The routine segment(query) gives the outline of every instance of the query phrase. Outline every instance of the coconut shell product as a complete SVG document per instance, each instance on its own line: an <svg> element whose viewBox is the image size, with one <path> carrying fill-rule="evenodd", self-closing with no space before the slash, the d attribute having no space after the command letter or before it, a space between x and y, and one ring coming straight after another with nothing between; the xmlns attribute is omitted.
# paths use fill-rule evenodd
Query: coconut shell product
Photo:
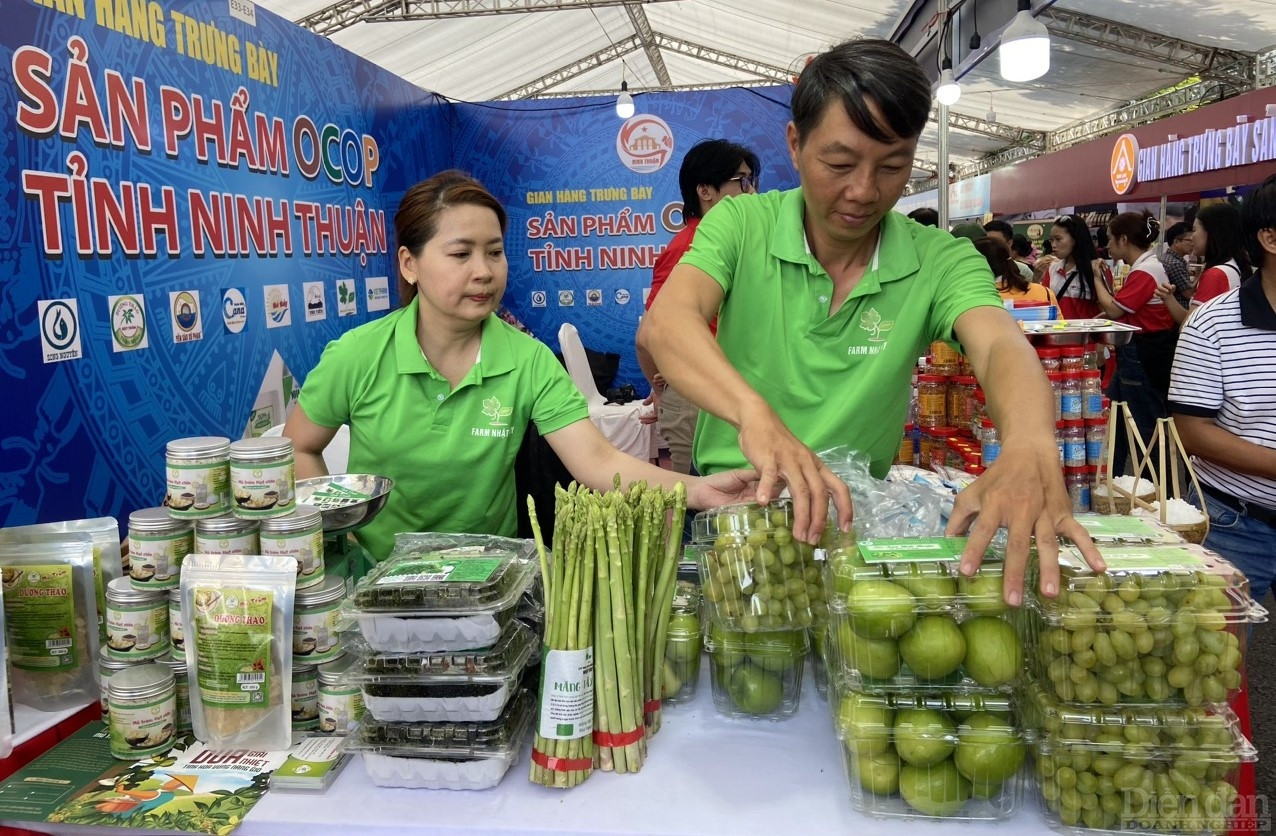
<svg viewBox="0 0 1276 836"><path fill-rule="evenodd" d="M0 569L4 598L6 643L8 647L15 700L38 710L58 711L88 704L98 698L96 672L99 649L98 614L94 582L94 544L89 534L63 534L60 542L0 543Z"/></svg>
<svg viewBox="0 0 1276 836"><path fill-rule="evenodd" d="M292 633L297 564L290 556L190 555L183 563L181 585L185 643L193 727L196 738L215 748L281 750L291 746Z"/></svg>

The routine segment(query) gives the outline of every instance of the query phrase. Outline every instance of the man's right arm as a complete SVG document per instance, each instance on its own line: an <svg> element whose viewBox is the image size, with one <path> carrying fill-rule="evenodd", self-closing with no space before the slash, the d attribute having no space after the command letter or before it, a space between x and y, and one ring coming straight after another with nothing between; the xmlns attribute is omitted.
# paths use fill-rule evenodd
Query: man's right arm
<svg viewBox="0 0 1276 836"><path fill-rule="evenodd" d="M1276 450L1248 441L1220 426L1211 418L1174 413L1175 423L1187 453L1239 474L1276 480Z"/></svg>

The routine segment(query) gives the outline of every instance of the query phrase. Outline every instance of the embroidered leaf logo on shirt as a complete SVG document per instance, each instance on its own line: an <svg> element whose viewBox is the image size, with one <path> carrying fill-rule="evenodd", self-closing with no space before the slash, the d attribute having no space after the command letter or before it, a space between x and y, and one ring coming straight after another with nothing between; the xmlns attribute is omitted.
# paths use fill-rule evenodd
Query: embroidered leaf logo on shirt
<svg viewBox="0 0 1276 836"><path fill-rule="evenodd" d="M893 328L893 321L883 321L881 316L873 307L861 314L859 327L869 333L871 342L881 342L885 340L885 334Z"/></svg>
<svg viewBox="0 0 1276 836"><path fill-rule="evenodd" d="M491 419L490 425L494 427L507 426L508 422L500 419L508 418L513 412L512 407L502 407L500 403L499 399L493 397L484 400L482 404L482 413Z"/></svg>

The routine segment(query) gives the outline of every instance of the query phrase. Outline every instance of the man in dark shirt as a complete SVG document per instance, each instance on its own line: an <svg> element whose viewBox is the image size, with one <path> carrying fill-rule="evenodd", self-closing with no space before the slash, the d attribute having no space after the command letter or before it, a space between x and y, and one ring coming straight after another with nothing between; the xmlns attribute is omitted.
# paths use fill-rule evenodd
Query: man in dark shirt
<svg viewBox="0 0 1276 836"><path fill-rule="evenodd" d="M1189 306L1192 286L1189 271L1184 257L1192 252L1192 227L1184 222L1178 222L1169 227L1165 235L1166 248L1160 259L1174 288L1174 297L1185 309Z"/></svg>

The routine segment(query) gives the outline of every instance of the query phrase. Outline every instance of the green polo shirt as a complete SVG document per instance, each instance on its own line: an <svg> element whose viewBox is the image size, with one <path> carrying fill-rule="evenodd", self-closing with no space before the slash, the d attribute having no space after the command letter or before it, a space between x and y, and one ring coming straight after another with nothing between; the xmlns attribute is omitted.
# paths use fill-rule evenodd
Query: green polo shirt
<svg viewBox="0 0 1276 836"><path fill-rule="evenodd" d="M545 435L589 417L585 399L548 347L491 316L483 323L479 360L455 389L427 361L415 336L419 300L414 299L407 307L352 330L329 344L305 382L298 400L310 419L323 427L350 426L349 472L389 476L396 484L385 507L374 521L357 533L360 541L377 561L390 553L395 533L413 531L516 535L517 523L514 463L529 420Z"/></svg>
<svg viewBox="0 0 1276 836"><path fill-rule="evenodd" d="M912 369L933 340L954 340L953 325L962 313L979 306L1003 307L985 258L967 241L892 212L885 217L873 263L838 311L830 312L833 281L808 249L803 224L804 203L801 189L735 197L722 203L702 220L691 248L681 261L703 270L724 288L717 338L728 359L802 442L818 452L842 444L870 455L873 475L883 477L895 456L907 414ZM702 410L694 442L696 467L704 474L746 465L734 427Z"/></svg>

